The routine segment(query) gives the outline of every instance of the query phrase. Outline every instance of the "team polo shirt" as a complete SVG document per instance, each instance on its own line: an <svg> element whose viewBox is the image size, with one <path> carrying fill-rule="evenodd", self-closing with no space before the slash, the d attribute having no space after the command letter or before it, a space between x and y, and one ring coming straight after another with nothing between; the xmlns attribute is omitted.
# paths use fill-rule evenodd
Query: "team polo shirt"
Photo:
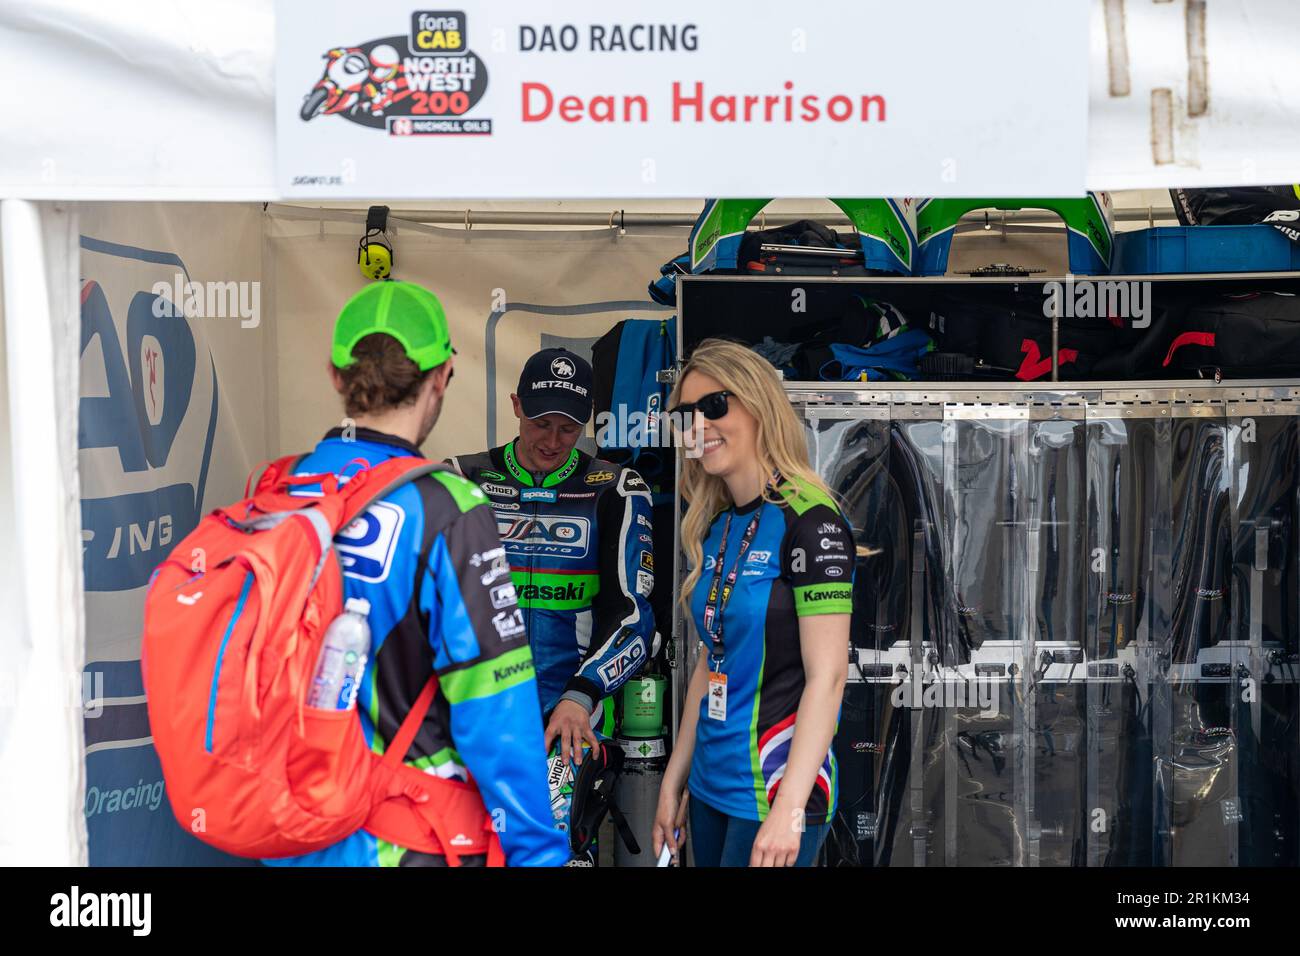
<svg viewBox="0 0 1300 956"><path fill-rule="evenodd" d="M740 569L723 617L724 654L720 668L727 678L726 720L710 718L707 693L701 704L695 748L688 785L692 796L729 815L752 820L765 819L785 773L798 707L805 684L797 619L805 615L850 613L855 550L851 530L835 503L821 490L797 480L780 483L781 505L761 499L719 513L710 526L703 545L703 569L690 605L700 639L710 644L704 625L705 610L727 516L732 515L721 568L724 579L736 560L745 531L757 510L760 514L758 527ZM837 765L829 747L806 806L806 823L824 823L836 809Z"/></svg>

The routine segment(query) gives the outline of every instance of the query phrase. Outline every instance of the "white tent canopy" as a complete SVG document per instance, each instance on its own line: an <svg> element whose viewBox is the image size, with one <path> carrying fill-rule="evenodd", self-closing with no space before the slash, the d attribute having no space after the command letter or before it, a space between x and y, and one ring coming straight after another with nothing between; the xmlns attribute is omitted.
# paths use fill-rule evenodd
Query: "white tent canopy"
<svg viewBox="0 0 1300 956"><path fill-rule="evenodd" d="M84 207L68 203L227 202L220 222L235 238L212 229L193 206L120 213L122 235L173 235L201 249L209 264L187 263L189 269L218 268L222 243L254 245L255 272L240 277L262 281L262 241L299 250L287 263L310 262L313 248L337 250L356 240L352 225L328 234L324 224L265 232L258 203L278 199L274 165L274 5L268 0L121 0L44 0L36 4L0 0L0 42L10 94L0 126L0 530L0 603L5 609L0 648L5 664L0 730L0 863L86 863L81 676L85 657L77 432L81 343L80 301L85 221L101 225L115 215L109 206ZM1300 75L1292 68L1300 22L1293 0L1217 0L1212 4L1189 0L1158 4L1091 0L1087 188L1159 190L1173 186L1261 184L1300 181ZM251 410L282 397L290 374L274 354L265 366L248 366L267 389L233 397ZM607 306L627 312L648 278L638 273L599 290ZM275 299L276 316L307 330L319 314L296 300ZM287 267L264 276L276 294L313 276ZM268 422L265 434L234 450L234 468L275 442ZM1015 57L1015 26L1008 26L1006 49L971 49L972 70L986 57ZM697 211L698 201L626 204L629 210ZM538 203L530 211L608 208L612 203ZM542 288L543 270L534 261L528 281ZM213 335L213 361L223 356L222 332ZM429 209L431 197L411 197L412 205ZM1050 77L1026 78L1050 90ZM421 241L449 241L430 232Z"/></svg>
<svg viewBox="0 0 1300 956"><path fill-rule="evenodd" d="M0 195L39 199L267 200L275 198L273 97L275 17L271 0L93 2L89 0L44 0L40 4L0 3L0 41L12 90L0 139ZM1300 32L1300 14L1289 0L1217 0L1212 4L1189 0L1155 4L1091 0L1087 188L1099 190L1290 182L1300 178L1300 75L1291 67ZM1015 25L1007 26L1007 49L971 49L971 69L987 58L1014 56ZM1050 91L1050 76L1026 78Z"/></svg>

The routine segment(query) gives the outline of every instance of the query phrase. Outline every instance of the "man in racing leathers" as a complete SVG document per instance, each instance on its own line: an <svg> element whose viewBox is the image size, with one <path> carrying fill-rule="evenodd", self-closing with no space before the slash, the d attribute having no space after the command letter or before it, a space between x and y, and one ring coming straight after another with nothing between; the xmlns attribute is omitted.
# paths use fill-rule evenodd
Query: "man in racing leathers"
<svg viewBox="0 0 1300 956"><path fill-rule="evenodd" d="M462 477L445 470L421 477L377 501L335 537L346 597L368 600L371 643L356 701L367 743L380 753L391 741L434 670L438 677L436 696L408 751L406 763L428 774L465 780L472 775L488 810L501 818L500 840L509 866L560 866L571 857L564 838L556 831L549 801L533 663L491 510L478 488ZM344 306L335 325L330 373L351 422L331 430L294 469L300 476L333 473L344 478L396 456L417 456L438 417L452 372L453 354L444 309L432 292L412 283L392 281L368 284ZM336 844L311 854L266 862L278 865L355 866L447 866L445 856L400 846L360 830ZM311 495L318 486L305 484L296 493ZM486 863L482 856L460 859L470 865Z"/></svg>
<svg viewBox="0 0 1300 956"><path fill-rule="evenodd" d="M648 597L653 587L654 559L649 488L635 471L590 456L575 447L592 412L592 371L586 360L564 349L546 349L529 358L511 400L519 423L519 437L503 446L448 460L456 469L479 485L495 511L499 533L507 552L534 659L545 722L545 747L558 738L562 755L580 765L583 742L597 746L596 725L611 733L610 695L638 671L657 650L657 636Z"/></svg>

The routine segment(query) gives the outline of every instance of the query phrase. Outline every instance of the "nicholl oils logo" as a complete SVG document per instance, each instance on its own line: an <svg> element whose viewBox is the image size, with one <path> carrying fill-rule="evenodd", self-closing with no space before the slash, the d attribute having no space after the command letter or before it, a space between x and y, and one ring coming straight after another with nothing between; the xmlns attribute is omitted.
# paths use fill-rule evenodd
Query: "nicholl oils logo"
<svg viewBox="0 0 1300 956"><path fill-rule="evenodd" d="M488 73L483 61L468 48L466 16L462 11L415 11L411 16L409 33L370 40L350 46L338 46L324 53L324 72L304 98L299 117L305 121L331 114L364 126L386 130L393 136L445 135L489 135L492 131L492 120L466 116L482 98L488 86Z"/></svg>

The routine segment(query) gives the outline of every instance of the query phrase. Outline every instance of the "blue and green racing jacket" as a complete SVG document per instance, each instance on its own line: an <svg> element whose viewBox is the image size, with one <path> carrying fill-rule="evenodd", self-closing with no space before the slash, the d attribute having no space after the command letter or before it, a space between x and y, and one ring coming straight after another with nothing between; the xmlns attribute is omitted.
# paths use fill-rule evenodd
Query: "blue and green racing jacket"
<svg viewBox="0 0 1300 956"><path fill-rule="evenodd" d="M727 700L723 719L711 718L707 696L701 702L688 785L692 797L727 815L759 822L766 818L785 774L805 685L799 619L807 615L852 614L852 584L857 552L852 531L836 503L820 490L798 479L778 484L779 503L762 498L720 512L711 523L702 546L703 571L689 602L697 630L711 651L708 665L725 675ZM838 768L833 748L828 748L805 806L806 822L815 826L832 819L836 810ZM736 585L723 611L725 644L720 662L705 623L713 579L738 567ZM741 555L744 532L751 522L756 523L752 545Z"/></svg>
<svg viewBox="0 0 1300 956"><path fill-rule="evenodd" d="M461 477L445 471L421 477L385 496L335 536L335 546L342 566L345 598L362 597L370 603L371 652L365 666L357 704L367 741L378 752L391 740L434 668L439 678L437 695L405 761L429 774L462 779L471 773L489 811L502 810L508 823L499 834L508 865L564 865L570 856L564 836L553 827L533 660L490 508L480 490ZM420 455L418 448L401 438L358 427L354 437L334 428L295 468L297 475L334 473L346 478L362 462L372 466L393 456ZM322 866L445 865L443 858L399 847L360 830L334 846L306 855L267 863ZM306 485L294 493L319 494L318 486Z"/></svg>
<svg viewBox="0 0 1300 956"><path fill-rule="evenodd" d="M481 488L495 513L498 532L507 553L536 668L543 712L548 715L560 700L573 700L593 712L594 725L601 721L597 706L640 670L657 649L658 637L648 599L654 584L654 552L651 528L651 495L638 473L574 449L563 465L550 473L531 473L516 460L514 441L488 451L449 459L451 465Z"/></svg>

